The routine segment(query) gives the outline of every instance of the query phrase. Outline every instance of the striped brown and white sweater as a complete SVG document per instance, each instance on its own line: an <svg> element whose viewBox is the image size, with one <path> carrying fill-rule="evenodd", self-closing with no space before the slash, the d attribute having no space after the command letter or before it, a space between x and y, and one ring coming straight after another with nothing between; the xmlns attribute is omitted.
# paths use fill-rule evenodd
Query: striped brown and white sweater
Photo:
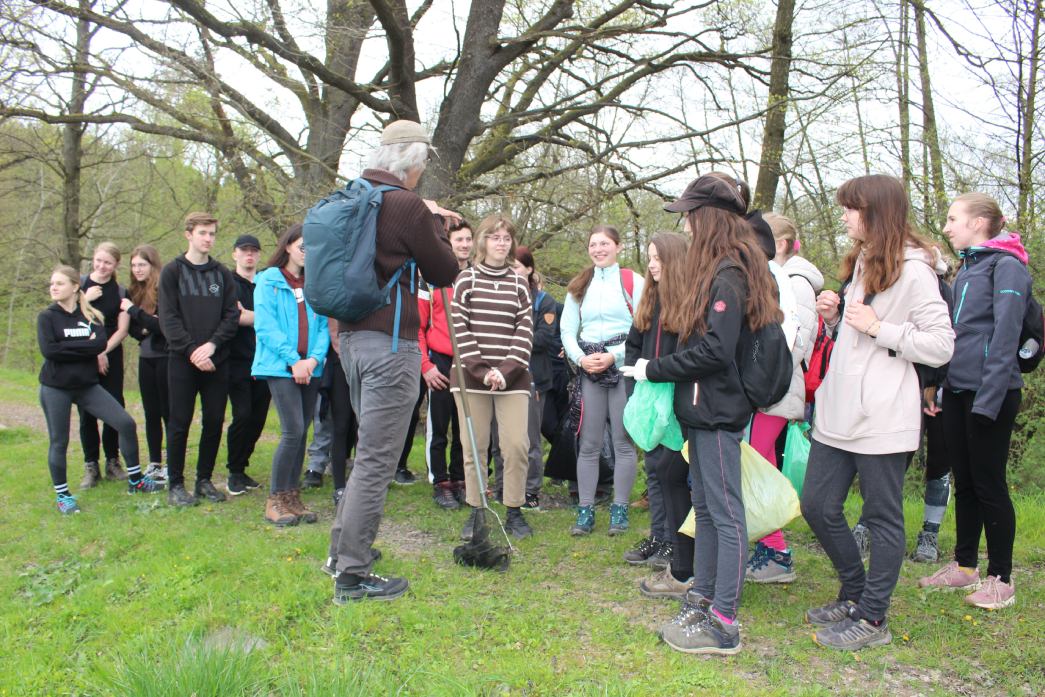
<svg viewBox="0 0 1045 697"><path fill-rule="evenodd" d="M460 273L455 284L452 305L452 315L465 375L465 387L468 392L489 393L491 388L483 380L492 369L502 373L506 387L496 394L519 393L529 394L531 379L528 368L532 343L532 324L531 299L526 280L519 276L509 266L494 267L478 263ZM459 391L456 367L450 374L451 391Z"/></svg>

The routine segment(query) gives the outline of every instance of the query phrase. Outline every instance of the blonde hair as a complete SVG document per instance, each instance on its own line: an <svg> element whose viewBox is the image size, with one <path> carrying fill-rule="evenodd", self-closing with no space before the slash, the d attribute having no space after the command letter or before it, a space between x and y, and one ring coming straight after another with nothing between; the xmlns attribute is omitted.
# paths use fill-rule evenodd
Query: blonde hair
<svg viewBox="0 0 1045 697"><path fill-rule="evenodd" d="M797 254L797 232L793 223L790 219L785 216L772 212L763 213L763 218L770 227L773 233L774 239L778 241L783 240L788 242L784 254L784 258L788 259Z"/></svg>
<svg viewBox="0 0 1045 697"><path fill-rule="evenodd" d="M95 246L95 253L99 252L99 251L107 253L112 256L117 263L120 263L122 258L121 252L118 246L111 242L102 242Z"/></svg>
<svg viewBox="0 0 1045 697"><path fill-rule="evenodd" d="M987 234L990 239L997 237L1005 227L1006 221L998 204L994 198L986 194L977 192L970 192L957 197L954 202L963 202L970 219L983 218L987 221Z"/></svg>
<svg viewBox="0 0 1045 697"><path fill-rule="evenodd" d="M65 265L60 265L54 269L52 273L59 273L65 276L77 289L78 300L81 311L91 324L104 325L104 317L100 311L96 309L88 302L84 293L81 288L80 275L75 268Z"/></svg>
<svg viewBox="0 0 1045 697"><path fill-rule="evenodd" d="M473 239L473 245L470 256L473 263L484 263L486 256L485 245L487 238L499 230L504 229L512 239L506 262L510 267L515 262L517 245L516 236L516 229L512 221L506 216L502 214L495 214L484 219L479 225Z"/></svg>

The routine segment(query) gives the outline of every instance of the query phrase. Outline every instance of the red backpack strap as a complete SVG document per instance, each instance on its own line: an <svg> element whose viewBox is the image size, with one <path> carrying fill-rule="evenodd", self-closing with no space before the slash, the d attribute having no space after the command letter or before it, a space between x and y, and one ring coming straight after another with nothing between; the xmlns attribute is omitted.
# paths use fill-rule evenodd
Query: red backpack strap
<svg viewBox="0 0 1045 697"><path fill-rule="evenodd" d="M620 272L621 283L625 301L631 314L634 315L633 301L634 279L634 274L633 270L621 267Z"/></svg>

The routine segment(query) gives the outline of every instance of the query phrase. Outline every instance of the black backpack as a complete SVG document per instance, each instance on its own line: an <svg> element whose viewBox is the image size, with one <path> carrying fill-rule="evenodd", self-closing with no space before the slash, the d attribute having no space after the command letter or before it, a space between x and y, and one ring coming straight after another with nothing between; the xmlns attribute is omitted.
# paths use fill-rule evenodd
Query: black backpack
<svg viewBox="0 0 1045 697"><path fill-rule="evenodd" d="M1029 373L1034 371L1045 356L1045 317L1042 306L1036 299L1032 293L1028 299L1019 339L1019 348L1017 356L1017 362L1021 373ZM995 266L1002 255L994 254L990 263L990 273L993 287L994 274Z"/></svg>

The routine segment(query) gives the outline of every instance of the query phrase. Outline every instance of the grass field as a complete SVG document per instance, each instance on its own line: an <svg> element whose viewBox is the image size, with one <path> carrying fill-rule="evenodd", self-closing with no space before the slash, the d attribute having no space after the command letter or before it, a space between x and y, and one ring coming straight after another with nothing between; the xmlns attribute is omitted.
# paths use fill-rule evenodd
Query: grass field
<svg viewBox="0 0 1045 697"><path fill-rule="evenodd" d="M203 696L568 695L1041 695L1045 688L1045 497L1015 491L1019 530L1016 545L1017 606L991 613L965 608L960 595L918 592L915 580L936 568L906 562L889 617L895 644L854 655L829 652L812 644L802 610L831 599L838 588L831 568L803 520L794 521L786 532L797 558L798 582L780 587L746 586L741 611L744 651L735 658L699 658L676 653L658 641L652 630L674 614L677 604L643 599L635 587L643 575L619 559L647 530L648 514L632 514L632 532L618 539L605 536L608 512L599 511L597 533L580 541L565 534L572 517L564 509L530 515L536 538L522 542L506 576L455 567L451 553L467 513L436 510L427 484L392 488L378 543L385 555L375 572L409 577L412 591L400 601L336 607L331 603L332 583L318 568L325 557L332 506L330 485L304 498L321 516L319 524L277 530L264 524L262 492L189 510L172 510L160 496L130 498L112 481L79 496L84 513L66 519L57 514L46 467L46 442L33 375L0 370L0 421L14 427L0 432L0 624L0 695L194 695ZM266 483L279 421L274 410L250 471ZM912 475L906 508L909 549L921 524L920 490ZM82 475L75 434L69 457L73 489ZM941 531L942 548L954 546L951 511ZM413 470L424 470L422 448L414 447ZM848 512L854 521L860 503L853 499Z"/></svg>

